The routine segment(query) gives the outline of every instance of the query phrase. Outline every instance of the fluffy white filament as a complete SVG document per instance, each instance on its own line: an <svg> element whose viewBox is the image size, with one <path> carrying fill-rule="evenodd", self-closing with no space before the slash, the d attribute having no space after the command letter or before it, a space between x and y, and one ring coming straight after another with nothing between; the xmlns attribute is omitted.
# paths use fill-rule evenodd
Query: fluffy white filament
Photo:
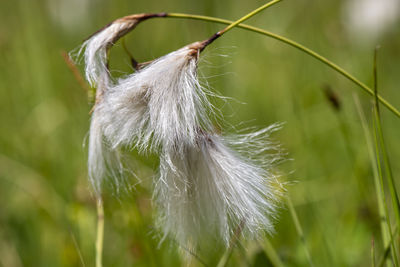
<svg viewBox="0 0 400 267"><path fill-rule="evenodd" d="M207 93L200 85L197 78L197 42L175 51L156 60L144 68L119 81L116 85L110 88L104 93L103 100L98 104L98 108L101 113L101 123L103 127L104 134L114 148L120 145L126 145L144 150L148 147L152 149L162 147L166 149L178 149L185 145L194 145L200 128L208 131L212 128L207 113L211 105L207 99Z"/></svg>
<svg viewBox="0 0 400 267"><path fill-rule="evenodd" d="M89 141L88 148L88 169L89 179L92 184L96 194L99 194L104 181L107 177L112 177L114 185L119 189L119 184L122 178L123 172L123 168L118 151L109 147L108 143L104 140L101 126L100 121L99 113L95 110L92 115L90 127Z"/></svg>
<svg viewBox="0 0 400 267"><path fill-rule="evenodd" d="M229 243L234 233L240 231L246 236L256 237L266 231L270 233L273 229L272 219L275 213L275 203L278 190L272 185L275 181L275 177L270 171L275 158L270 156L265 156L265 150L274 150L278 148L275 143L270 142L268 137L271 132L277 129L277 124L263 130L249 134L240 135L224 138L218 135L212 135L204 133L199 135L195 146L186 146L182 155L167 151L160 159L160 176L155 186L154 198L160 210L161 215L158 221L159 227L164 231L165 235L172 235L180 244L194 249L204 241L218 241L222 240L225 245ZM247 158L248 153L252 155L251 159Z"/></svg>
<svg viewBox="0 0 400 267"><path fill-rule="evenodd" d="M114 21L103 29L96 33L83 43L77 55L81 54L82 50L85 50L84 54L85 64L85 76L90 85L94 87L98 85L98 80L105 74L103 73L108 73L107 64L107 54L110 47L121 37L131 30L137 25L140 20L130 17L125 17Z"/></svg>
<svg viewBox="0 0 400 267"><path fill-rule="evenodd" d="M161 148L172 150L179 150L185 145L194 145L200 128L209 131L212 127L207 113L211 108L211 104L207 101L207 91L200 86L197 77L197 56L199 43L191 44L158 59L154 61L144 68L112 84L108 71L105 66L105 58L96 59L93 55L106 53L105 46L96 46L91 44L102 42L89 39L85 53L87 65L94 64L93 72L87 66L86 75L95 79L97 86L97 102L93 113L89 141L89 156L88 161L90 178L96 189L100 188L101 182L107 174L104 169L112 169L112 165L101 159L121 146L135 147L142 151ZM87 52L92 47L102 47L97 53ZM105 39L94 35L94 39ZM108 31L112 25L103 30ZM102 31L97 35L102 36Z"/></svg>
<svg viewBox="0 0 400 267"><path fill-rule="evenodd" d="M117 178L121 176L122 172L122 166L115 149L109 147L109 143L104 140L103 135L103 125L102 114L99 109L98 104L102 102L104 94L108 91L112 84L107 67L107 53L112 44L128 31L134 28L138 21L134 19L128 19L127 17L117 20L110 24L83 43L78 54L84 49L85 67L85 74L86 78L91 85L97 87L96 94L96 104L93 110L89 134L88 155L88 175L96 194L100 193L103 182L106 177L110 177ZM118 186L118 178L113 180Z"/></svg>

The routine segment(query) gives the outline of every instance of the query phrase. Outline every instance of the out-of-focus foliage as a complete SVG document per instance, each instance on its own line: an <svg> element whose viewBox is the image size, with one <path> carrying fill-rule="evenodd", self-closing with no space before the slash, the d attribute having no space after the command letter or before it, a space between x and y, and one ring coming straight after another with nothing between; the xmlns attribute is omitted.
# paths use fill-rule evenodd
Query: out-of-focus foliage
<svg viewBox="0 0 400 267"><path fill-rule="evenodd" d="M87 181L85 140L88 129L90 105L85 90L79 85L60 53L74 49L89 35L115 18L129 14L147 12L183 12L235 19L261 5L262 1L192 0L148 1L126 0L16 0L0 2L0 252L0 266L93 266L96 217L95 203ZM354 105L353 94L359 95L368 118L371 123L371 98L344 78L308 56L274 40L236 28L208 48L200 69L212 89L237 100L229 100L227 104L217 102L226 118L221 127L224 133L251 126L265 126L277 121L286 121L285 128L274 136L286 147L291 160L280 166L284 173L289 195L298 214L313 263L317 266L365 266L370 264L371 239L375 240L376 254L382 256L381 236L372 169L360 121ZM299 0L282 2L252 19L247 23L290 37L328 57L372 86L373 48L380 43L378 71L380 92L396 107L400 107L400 26L398 12L390 12L391 18L369 34L367 28L351 27L351 7L360 12L362 1L322 1ZM157 157L135 156L134 168L142 182L131 191L118 194L111 189L105 193L105 227L104 266L178 266L190 261L193 266L201 266L196 259L182 257L173 241L166 241L160 246L153 219L154 211L151 205L151 182L157 170ZM143 23L126 38L127 46L139 61L148 61L191 42L207 38L222 26L206 22L171 19L156 19ZM288 266L307 266L307 258L289 212L284 206L276 225L276 234L268 238L283 263ZM232 266L267 266L271 263L262 248L265 242L245 242L235 248L228 264ZM383 108L383 127L395 179L400 176L400 166L396 163L400 157L400 120ZM130 72L129 59L119 44L111 53L111 67L115 76ZM329 86L341 103L339 110L333 109L324 92ZM220 255L202 257L205 262L216 262Z"/></svg>

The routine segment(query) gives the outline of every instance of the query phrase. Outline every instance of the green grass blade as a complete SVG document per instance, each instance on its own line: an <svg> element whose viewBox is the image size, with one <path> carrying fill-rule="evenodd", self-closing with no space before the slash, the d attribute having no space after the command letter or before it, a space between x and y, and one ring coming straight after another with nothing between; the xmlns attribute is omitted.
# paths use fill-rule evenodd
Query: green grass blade
<svg viewBox="0 0 400 267"><path fill-rule="evenodd" d="M381 267L383 267L386 261L387 261L390 254L391 249L391 245L389 245L385 247L384 253L380 261L379 262L378 266Z"/></svg>
<svg viewBox="0 0 400 267"><path fill-rule="evenodd" d="M226 266L229 259L232 253L236 243L238 242L244 226L245 222L243 221L237 228L229 243L229 246L224 253L217 265L217 267L222 267Z"/></svg>
<svg viewBox="0 0 400 267"><path fill-rule="evenodd" d="M374 180L374 185L375 189L378 208L379 218L383 244L383 247L386 247L390 245L390 234L387 223L387 216L385 210L385 204L384 193L381 189L378 169L374 151L374 147L372 139L365 115L362 109L360 101L357 95L353 93L353 96L356 108L359 115L363 130L368 152L372 167Z"/></svg>
<svg viewBox="0 0 400 267"><path fill-rule="evenodd" d="M378 89L377 82L378 84L377 75L377 55L378 47L376 47L374 55L374 66L373 70L374 76L374 113L376 125L376 130L378 138L379 145L382 153L382 158L384 165L388 185L391 198L392 205L394 210L396 222L396 227L400 227L400 207L398 194L396 188L393 177L392 169L390 164L389 157L387 152L383 134L381 119L380 115L378 93ZM399 266L397 254L397 246L394 242L392 253L395 259L395 265ZM378 155L378 149L377 152Z"/></svg>
<svg viewBox="0 0 400 267"><path fill-rule="evenodd" d="M391 248L391 244L388 245L383 247L385 248L384 251L383 255L380 260L378 266L380 267L384 266L385 262L387 262L388 258L390 254ZM398 228L395 228L394 230L394 234L398 234Z"/></svg>
<svg viewBox="0 0 400 267"><path fill-rule="evenodd" d="M265 254L270 261L274 267L283 267L285 266L281 260L278 254L272 245L269 239L267 238L265 238L264 242L260 243L261 247L262 247Z"/></svg>
<svg viewBox="0 0 400 267"><path fill-rule="evenodd" d="M233 249L232 248L228 248L223 255L218 263L217 267L224 267L226 266Z"/></svg>
<svg viewBox="0 0 400 267"><path fill-rule="evenodd" d="M373 125L374 141L376 153L376 159L378 170L379 176L379 180L382 194L385 207L386 220L390 235L391 253L394 266L398 267L398 261L396 252L395 245L393 238L392 229L391 227L389 215L388 208L384 192L383 172L382 170L381 159L379 151L379 145L377 129L376 122L374 116ZM372 113L376 114L375 105Z"/></svg>
<svg viewBox="0 0 400 267"><path fill-rule="evenodd" d="M377 79L377 49L376 47L374 57L374 98L375 114L374 112L375 117L378 134L379 141L386 173L388 179L388 183L392 201L392 203L395 213L397 226L400 226L400 204L398 195L393 177L393 174L386 147L384 139L381 120L379 106L378 92Z"/></svg>
<svg viewBox="0 0 400 267"><path fill-rule="evenodd" d="M302 244L307 259L310 266L313 266L311 255L307 247L307 246L303 230L302 229L300 222L292 202L290 196L287 196L287 201L288 207L297 232L299 236L301 244Z"/></svg>

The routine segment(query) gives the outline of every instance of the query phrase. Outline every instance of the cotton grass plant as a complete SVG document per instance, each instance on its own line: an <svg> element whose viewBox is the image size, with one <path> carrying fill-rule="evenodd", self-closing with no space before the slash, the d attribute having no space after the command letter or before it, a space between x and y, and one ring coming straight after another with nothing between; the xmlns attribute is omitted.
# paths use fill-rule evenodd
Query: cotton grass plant
<svg viewBox="0 0 400 267"><path fill-rule="evenodd" d="M164 231L164 238L170 233L181 245L197 249L201 236L215 237L227 246L236 229L241 225L242 233L254 237L265 231L273 231L271 219L275 212L276 193L271 184L273 176L270 172L271 162L259 159L263 166L258 166L256 160L247 159L230 148L228 142L215 133L207 113L213 106L208 102L207 95L197 79L197 64L200 53L210 44L236 25L280 0L275 0L256 10L205 40L193 43L152 62L125 78L113 82L107 64L107 55L109 49L115 41L134 28L143 17L153 17L157 15L128 16L113 22L87 40L80 49L85 49L86 77L90 84L97 86L96 101L93 111L89 139L89 157L88 161L89 177L98 196L105 176L115 176L113 166L117 166L117 174L121 164L115 155L115 150L121 145L145 151L149 150L161 153L160 164L160 174L156 185L154 197L161 214L158 224ZM262 130L252 136L269 135L269 130ZM246 146L243 141L237 140L231 144ZM270 145L262 149L275 149ZM244 139L250 139L250 134Z"/></svg>
<svg viewBox="0 0 400 267"><path fill-rule="evenodd" d="M157 223L164 233L164 238L172 236L183 246L195 249L206 240L214 238L229 246L237 230L246 237L256 237L266 231L272 232L272 219L276 213L275 208L278 192L272 185L276 178L272 168L274 161L278 160L280 156L267 158L263 156L264 151L277 149L267 138L275 126L245 135L229 137L222 135L215 130L209 118L213 108L208 101L208 92L201 87L197 78L197 66L200 53L210 44L230 29L237 26L277 39L297 48L319 60L352 81L368 93L374 94L370 88L335 64L311 50L286 38L240 23L269 5L267 4L204 41L191 44L149 63L138 64L134 60L136 72L116 81L112 78L108 69L108 51L114 42L134 28L142 19L143 14L132 16L135 20L129 22L119 19L104 28L84 43L86 63L86 77L91 84L97 87L96 102L92 116L92 125L89 136L95 136L93 144L89 140L89 174L96 192L100 196L102 180L107 176L115 176L114 170L119 173L120 164L118 157L109 157L121 146L137 149L141 152L151 151L160 155L160 173L155 182L154 200L158 207L160 216ZM162 17L191 18L226 23L230 22L221 19L199 16L174 13L161 13L157 14L145 14L145 18ZM389 102L376 94L377 99L396 115L400 114Z"/></svg>

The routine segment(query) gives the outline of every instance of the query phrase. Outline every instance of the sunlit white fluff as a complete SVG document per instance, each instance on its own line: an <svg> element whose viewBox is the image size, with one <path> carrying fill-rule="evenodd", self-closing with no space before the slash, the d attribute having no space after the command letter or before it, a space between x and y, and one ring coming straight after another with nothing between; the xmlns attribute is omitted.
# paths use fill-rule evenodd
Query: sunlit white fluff
<svg viewBox="0 0 400 267"><path fill-rule="evenodd" d="M104 183L105 178L109 177L116 178L121 178L123 168L119 159L117 151L109 148L106 142L104 142L101 127L99 123L99 116L98 112L93 112L91 120L89 139L88 150L88 173L90 182L91 182L96 194L99 194ZM117 182L118 184L118 179L114 179L113 183Z"/></svg>
<svg viewBox="0 0 400 267"><path fill-rule="evenodd" d="M102 115L96 103L92 111L89 134L88 139L89 139L88 146L88 176L96 194L99 194L104 181L107 177L112 177L115 185L117 185L119 179L114 179L117 178L121 178L123 168L118 156L117 150L110 147L108 142L104 138L101 115ZM108 73L103 73L99 78L97 82L96 101L98 103L102 101L102 97L107 90L110 84Z"/></svg>
<svg viewBox="0 0 400 267"><path fill-rule="evenodd" d="M137 19L133 19L130 17L126 17L116 20L98 32L96 33L83 43L78 54L80 54L84 49L85 71L85 76L90 85L94 87L96 86L100 78L105 72L108 73L107 64L107 53L110 48L117 40L130 31L138 24L139 20Z"/></svg>
<svg viewBox="0 0 400 267"><path fill-rule="evenodd" d="M172 235L181 245L195 249L200 243L221 241L227 246L235 231L241 230L242 234L246 236L255 237L265 232L273 232L273 224L272 219L276 215L275 206L277 198L276 177L271 170L274 161L280 158L277 145L270 141L269 134L280 126L274 125L268 128L249 134L238 135L225 138L219 135L203 133L199 134L195 146L186 146L182 154L166 151L160 158L160 176L155 185L154 199L158 206L161 214L158 221L158 225L166 235ZM266 150L273 150L275 157L265 155Z"/></svg>
<svg viewBox="0 0 400 267"><path fill-rule="evenodd" d="M116 166L121 165L116 158L116 152L111 150L106 142L104 142L101 115L97 106L102 100L104 94L111 85L111 79L106 66L107 62L107 50L122 28L127 26L123 23L113 23L84 42L79 53L85 48L85 76L89 83L96 88L96 102L92 113L89 133L88 152L88 176L96 194L99 194L105 179L111 176L118 177L114 174L118 173Z"/></svg>
<svg viewBox="0 0 400 267"><path fill-rule="evenodd" d="M78 52L78 57L84 49L85 71L85 76L90 85L96 88L96 103L93 109L89 133L88 156L88 175L96 193L100 193L101 187L106 177L111 177L116 178L121 176L122 172L122 166L115 148L111 148L108 142L104 139L102 114L100 111L99 105L103 100L104 95L112 85L113 83L107 67L107 54L109 49L117 40L135 27L143 15L135 15L118 19L108 25L85 41ZM118 178L113 181L118 183Z"/></svg>
<svg viewBox="0 0 400 267"><path fill-rule="evenodd" d="M93 112L89 136L89 152L88 165L90 179L98 190L102 181L107 174L106 169L113 169L108 166L108 154L112 153L121 145L125 145L143 150L160 147L179 148L179 144L193 144L199 127L207 130L212 128L206 113L210 108L205 91L200 85L197 79L197 59L200 43L194 43L160 58L151 63L146 67L116 82L112 80L107 67L107 57L108 51L115 41L134 28L139 21L146 18L146 14L139 14L118 19L88 39L82 46L79 55L84 49L85 67L85 77L92 85L97 87L96 102Z"/></svg>
<svg viewBox="0 0 400 267"><path fill-rule="evenodd" d="M101 123L103 127L104 134L109 141L113 148L123 145L135 147L141 150L154 149L162 147L166 149L178 149L183 146L195 144L199 129L210 130L212 127L207 112L211 110L211 105L208 101L205 89L200 86L197 77L197 63L198 43L194 43L164 56L154 61L144 68L119 81L105 92L102 100L97 107L101 115Z"/></svg>

